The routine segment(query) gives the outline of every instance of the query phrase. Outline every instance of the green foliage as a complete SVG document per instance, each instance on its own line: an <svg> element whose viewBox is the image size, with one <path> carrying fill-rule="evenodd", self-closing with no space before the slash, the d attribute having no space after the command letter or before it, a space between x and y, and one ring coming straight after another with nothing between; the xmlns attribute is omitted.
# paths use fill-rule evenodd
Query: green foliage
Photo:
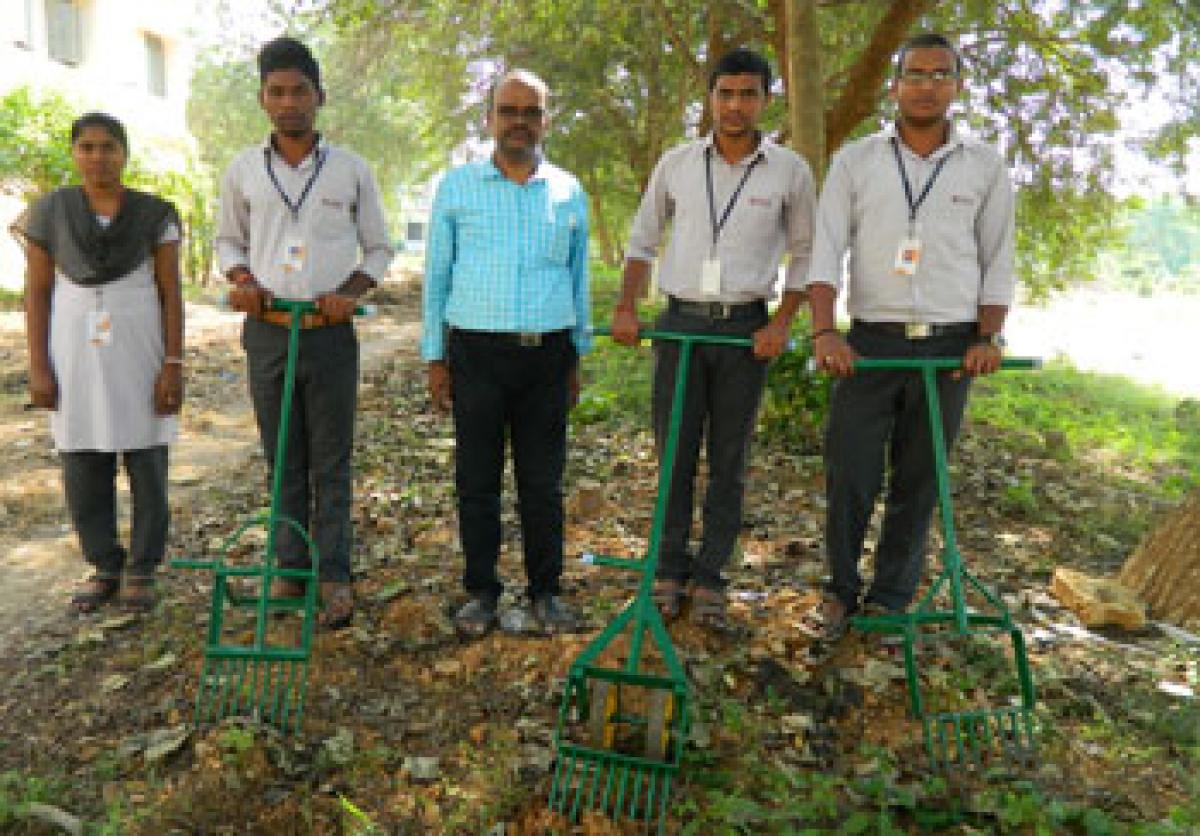
<svg viewBox="0 0 1200 836"><path fill-rule="evenodd" d="M781 440L808 453L818 450L821 442L821 430L828 407L832 384L829 376L811 371L812 346L807 318L797 317L792 328L793 347L772 362L769 369L760 422L767 437Z"/></svg>
<svg viewBox="0 0 1200 836"><path fill-rule="evenodd" d="M14 88L0 99L0 180L20 184L26 194L43 193L70 182L74 170L70 154L70 127L78 109L64 97L56 93L36 94L27 86Z"/></svg>
<svg viewBox="0 0 1200 836"><path fill-rule="evenodd" d="M1180 496L1200 482L1200 436L1180 427L1176 417L1177 401L1155 389L1134 384L1124 377L1086 373L1063 366L1051 366L1036 374L1001 374L976 382L971 407L973 418L1015 435L1044 437L1049 433L1061 433L1072 450L1085 450L1101 463L1117 460L1157 475L1157 483L1167 496ZM1032 499L1016 485L1011 498L1019 504Z"/></svg>

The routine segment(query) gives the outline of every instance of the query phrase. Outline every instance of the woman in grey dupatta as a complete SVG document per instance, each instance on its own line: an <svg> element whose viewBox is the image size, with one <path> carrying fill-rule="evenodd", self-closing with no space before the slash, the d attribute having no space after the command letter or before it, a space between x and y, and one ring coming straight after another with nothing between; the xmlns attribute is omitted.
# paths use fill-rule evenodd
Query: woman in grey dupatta
<svg viewBox="0 0 1200 836"><path fill-rule="evenodd" d="M155 604L154 574L165 553L169 516L167 497L167 444L174 439L182 400L183 309L179 277L180 223L171 204L155 196L124 187L122 177L128 154L127 136L121 123L107 114L89 113L76 120L71 129L71 154L83 185L60 188L38 200L13 228L25 244L27 265L26 304L30 395L34 406L52 410L51 429L55 446L61 455L67 507L84 556L94 571L70 600L73 611L90 612L119 597L130 608L149 611ZM128 473L133 502L132 528L128 552L118 539L115 484L118 457Z"/></svg>

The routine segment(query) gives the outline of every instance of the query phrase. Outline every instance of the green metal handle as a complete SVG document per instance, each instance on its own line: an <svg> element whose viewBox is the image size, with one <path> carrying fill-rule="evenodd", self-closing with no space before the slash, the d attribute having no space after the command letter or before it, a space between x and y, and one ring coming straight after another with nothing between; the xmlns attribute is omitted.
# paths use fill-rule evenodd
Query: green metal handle
<svg viewBox="0 0 1200 836"><path fill-rule="evenodd" d="M855 370L916 370L929 369L938 370L959 369L962 365L962 357L928 357L926 358L861 358L855 361L854 366ZM1028 370L1042 368L1042 358L1024 357L1006 357L1001 360L1000 370Z"/></svg>
<svg viewBox="0 0 1200 836"><path fill-rule="evenodd" d="M288 312L295 314L311 314L320 312L316 303L311 300L293 300L274 297L269 306L269 310ZM370 316L377 314L377 306L369 304L357 305L354 312L356 316Z"/></svg>
<svg viewBox="0 0 1200 836"><path fill-rule="evenodd" d="M170 567L176 569L192 569L214 571L218 565L218 562L210 560L182 559L174 559L169 562Z"/></svg>

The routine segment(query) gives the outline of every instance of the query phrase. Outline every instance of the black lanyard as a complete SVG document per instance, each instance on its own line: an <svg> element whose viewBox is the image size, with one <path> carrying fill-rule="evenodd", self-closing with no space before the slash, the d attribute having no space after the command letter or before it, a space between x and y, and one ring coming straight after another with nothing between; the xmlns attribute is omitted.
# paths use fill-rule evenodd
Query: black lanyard
<svg viewBox="0 0 1200 836"><path fill-rule="evenodd" d="M712 145L705 148L706 182L712 229L713 251L715 251L719 235L754 168L762 158L761 152L751 161L736 188L732 194L719 220L717 218L713 187L711 165Z"/></svg>
<svg viewBox="0 0 1200 836"><path fill-rule="evenodd" d="M327 153L321 153L319 146L314 146L315 161L313 172L304 187L297 201L293 203L279 181L273 169L271 158L271 148L264 149L264 155L266 170L280 197L289 210L293 221L298 223L300 211L309 193L322 170Z"/></svg>
<svg viewBox="0 0 1200 836"><path fill-rule="evenodd" d="M942 156L937 163L920 194L914 202L912 188L903 164L897 138L893 136L891 142L895 158L909 208L909 217L910 235L915 234L915 224L918 210L928 195L934 183L949 157L949 153Z"/></svg>

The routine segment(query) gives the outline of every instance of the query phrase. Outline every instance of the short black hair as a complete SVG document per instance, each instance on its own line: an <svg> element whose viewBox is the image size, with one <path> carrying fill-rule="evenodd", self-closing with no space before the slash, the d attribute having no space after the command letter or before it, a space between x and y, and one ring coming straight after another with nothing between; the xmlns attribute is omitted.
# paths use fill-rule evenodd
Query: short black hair
<svg viewBox="0 0 1200 836"><path fill-rule="evenodd" d="M71 126L70 135L71 144L75 143L87 128L100 128L104 130L118 142L128 157L129 151L129 143L125 127L118 119L106 113L95 111L86 113L75 119Z"/></svg>
<svg viewBox="0 0 1200 836"><path fill-rule="evenodd" d="M961 75L963 68L962 58L955 46L943 34L931 32L925 32L913 36L904 42L896 56L895 67L895 74L898 78L903 71L904 61L909 51L913 49L932 48L941 48L949 51L954 57L954 70L957 75Z"/></svg>
<svg viewBox="0 0 1200 836"><path fill-rule="evenodd" d="M710 93L715 88L718 78L727 75L755 74L761 76L763 92L769 94L772 81L772 72L769 64L763 56L749 49L738 47L721 56L710 71L708 89Z"/></svg>
<svg viewBox="0 0 1200 836"><path fill-rule="evenodd" d="M319 65L308 48L296 39L286 36L281 36L270 41L261 48L257 59L261 83L265 83L268 74L275 71L292 69L297 70L310 79L316 89L321 90Z"/></svg>

